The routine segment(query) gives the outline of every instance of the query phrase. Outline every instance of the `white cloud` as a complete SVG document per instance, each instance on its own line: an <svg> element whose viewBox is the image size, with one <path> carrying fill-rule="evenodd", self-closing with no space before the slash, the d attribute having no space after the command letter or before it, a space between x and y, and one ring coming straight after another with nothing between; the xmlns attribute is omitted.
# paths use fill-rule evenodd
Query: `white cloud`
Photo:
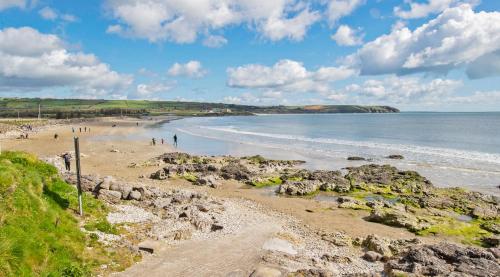
<svg viewBox="0 0 500 277"><path fill-rule="evenodd" d="M379 80L374 79L365 81L360 84L352 84L347 86L342 90L329 96L338 97L344 97L357 98L365 103L371 103L410 104L427 104L431 105L441 103L445 99L452 96L455 90L463 85L460 80L445 79L437 78L428 81L424 79L413 77L403 77L392 76Z"/></svg>
<svg viewBox="0 0 500 277"><path fill-rule="evenodd" d="M497 105L497 109L499 107L500 99L500 91L477 91L473 93L473 94L465 96L456 96L449 99L448 98L448 103L455 104L462 104L487 105Z"/></svg>
<svg viewBox="0 0 500 277"><path fill-rule="evenodd" d="M44 19L49 20L53 20L57 19L58 15L57 15L56 11L49 7L45 7L39 11L40 16Z"/></svg>
<svg viewBox="0 0 500 277"><path fill-rule="evenodd" d="M348 65L359 67L362 75L387 74L391 73L406 74L417 72L446 72L451 69L465 65L486 54L491 53L500 49L500 12L481 12L475 13L470 5L464 4L457 7L447 9L435 19L429 21L413 31L405 27L398 29L393 29L388 35L383 35L372 41L367 43L354 54L347 57L345 61Z"/></svg>
<svg viewBox="0 0 500 277"><path fill-rule="evenodd" d="M227 68L228 78L227 84L231 87L258 89L273 93L292 92L318 92L325 93L331 90L330 83L336 81L345 79L355 74L355 70L341 67L322 67L315 71L309 71L299 62L291 60L280 60L271 67L255 64L246 65L235 68Z"/></svg>
<svg viewBox="0 0 500 277"><path fill-rule="evenodd" d="M106 9L110 17L115 20L108 29L108 33L113 33L128 37L146 39L152 42L171 41L179 43L191 43L197 40L200 34L209 36L212 31L223 29L230 26L247 26L250 30L255 31L264 38L274 41L285 39L300 41L305 37L309 28L315 23L325 17L332 25L342 17L348 15L356 8L366 1L362 0L317 0L313 1L299 0L198 0L194 5L192 1L178 0L106 0ZM322 12L321 8L326 8L326 12ZM209 39L207 44L211 44Z"/></svg>
<svg viewBox="0 0 500 277"><path fill-rule="evenodd" d="M500 76L500 50L486 54L480 57L468 65L466 72L467 76L472 79L477 79L494 76Z"/></svg>
<svg viewBox="0 0 500 277"><path fill-rule="evenodd" d="M171 76L181 76L193 78L199 78L204 77L207 73L207 72L199 61L190 61L185 64L176 63L170 67L170 68L167 73Z"/></svg>
<svg viewBox="0 0 500 277"><path fill-rule="evenodd" d="M163 93L167 92L171 90L175 87L175 83L154 83L146 84L142 83L137 85L135 92L131 95L129 95L130 98L141 99L161 99L160 94Z"/></svg>
<svg viewBox="0 0 500 277"><path fill-rule="evenodd" d="M363 44L362 35L360 35L360 30L355 30L346 25L341 25L337 30L337 32L331 37L338 45L343 46L352 46L359 45Z"/></svg>
<svg viewBox="0 0 500 277"><path fill-rule="evenodd" d="M212 48L218 48L223 46L228 43L227 39L222 36L214 35L210 35L203 40L203 45Z"/></svg>
<svg viewBox="0 0 500 277"><path fill-rule="evenodd" d="M406 10L399 6L394 8L394 14L399 17L405 19L411 19L427 17L431 14L436 14L441 12L450 7L456 6L460 4L467 3L473 5L477 5L481 0L427 0L427 2L421 3L423 2L407 1L410 9Z"/></svg>
<svg viewBox="0 0 500 277"><path fill-rule="evenodd" d="M357 8L366 2L364 1L366 0L325 0L327 1L324 1L328 3L327 8L327 16L329 21L332 25L338 21L341 18L350 14Z"/></svg>
<svg viewBox="0 0 500 277"><path fill-rule="evenodd" d="M8 28L0 30L0 91L25 90L42 90L46 88L61 87L89 95L114 94L127 87L131 84L132 80L130 76L122 75L110 69L109 65L100 62L96 56L79 52L71 52L64 48L64 42L55 35L41 33L30 27Z"/></svg>
<svg viewBox="0 0 500 277"><path fill-rule="evenodd" d="M53 21L59 18L67 22L74 22L78 20L79 19L75 16L71 14L60 14L55 10L47 6L43 8L38 12L41 17L46 20L50 20Z"/></svg>
<svg viewBox="0 0 500 277"><path fill-rule="evenodd" d="M26 0L0 0L0 11L10 8L14 8L15 7L19 8L24 9L31 6L35 5L37 1L33 0L32 1Z"/></svg>

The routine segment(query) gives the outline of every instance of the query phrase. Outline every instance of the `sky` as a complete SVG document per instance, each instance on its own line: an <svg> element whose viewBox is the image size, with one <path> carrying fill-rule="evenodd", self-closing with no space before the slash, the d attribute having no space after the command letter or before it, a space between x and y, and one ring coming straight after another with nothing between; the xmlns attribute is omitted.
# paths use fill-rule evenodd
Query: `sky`
<svg viewBox="0 0 500 277"><path fill-rule="evenodd" d="M0 97L21 97L166 100L218 102L257 105L293 105L336 104L391 105L405 111L500 111L500 0L175 0L0 0Z"/></svg>

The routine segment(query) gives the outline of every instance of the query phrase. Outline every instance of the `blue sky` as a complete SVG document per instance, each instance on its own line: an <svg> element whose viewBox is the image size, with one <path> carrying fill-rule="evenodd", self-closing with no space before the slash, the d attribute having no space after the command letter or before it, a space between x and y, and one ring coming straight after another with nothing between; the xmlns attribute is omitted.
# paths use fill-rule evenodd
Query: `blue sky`
<svg viewBox="0 0 500 277"><path fill-rule="evenodd" d="M480 111L500 111L500 1L494 0L266 0L114 0L58 1L0 0L0 97L35 97L187 100L263 105L330 104L367 104L390 105L406 110Z"/></svg>

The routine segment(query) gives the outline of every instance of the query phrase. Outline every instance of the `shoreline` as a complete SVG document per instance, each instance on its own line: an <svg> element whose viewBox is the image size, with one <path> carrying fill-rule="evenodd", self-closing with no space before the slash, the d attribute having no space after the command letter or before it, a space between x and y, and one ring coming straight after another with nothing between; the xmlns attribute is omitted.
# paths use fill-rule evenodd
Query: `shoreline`
<svg viewBox="0 0 500 277"><path fill-rule="evenodd" d="M394 239L413 239L417 237L427 243L435 244L444 241L458 243L456 239L439 236L417 236L404 228L393 227L378 223L367 221L363 219L371 214L368 210L361 209L339 208L337 203L302 197L277 197L269 194L263 189L248 186L241 182L234 180L221 180L219 188L215 189L205 186L197 186L182 178L171 178L167 180L149 180L148 175L164 168L164 163L153 164L145 167L131 167L130 164L141 164L163 154L176 151L171 145L161 145L151 146L147 140L136 140L120 141L116 140L96 141L92 137L107 135L120 136L132 133L142 133L149 127L161 121L155 120L110 118L108 119L82 123L82 125L72 125L77 127L86 125L91 128L91 132L80 134L82 157L82 171L83 175L113 176L124 182L133 183L139 183L164 190L177 189L186 189L229 201L245 200L260 206L266 211L279 213L292 217L313 232L325 232L330 233L341 232L352 238L360 237L364 238L374 234L380 237ZM51 126L30 135L30 139L26 140L7 139L2 141L2 150L19 150L37 154L40 157L53 157L72 150L72 140L71 125L63 124ZM143 266L153 262L156 258L150 258L146 257ZM59 140L54 140L53 135L56 131L59 135ZM170 257L169 251L165 250L164 257ZM328 196L329 192L317 194ZM139 275L139 270L131 275ZM135 126L135 122L139 122L140 126ZM258 261L253 261L253 267ZM113 123L118 126L112 128Z"/></svg>

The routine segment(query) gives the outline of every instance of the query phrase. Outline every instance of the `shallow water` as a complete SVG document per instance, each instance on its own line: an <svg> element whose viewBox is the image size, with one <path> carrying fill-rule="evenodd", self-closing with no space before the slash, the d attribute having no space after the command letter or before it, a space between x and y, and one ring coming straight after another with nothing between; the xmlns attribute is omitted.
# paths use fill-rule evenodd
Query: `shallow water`
<svg viewBox="0 0 500 277"><path fill-rule="evenodd" d="M176 121L148 129L143 138L165 138L169 144L174 133L179 136L179 150L196 154L215 155L248 155L261 154L267 157L283 159L298 159L308 161L304 166L311 169L339 169L349 166L357 166L369 162L345 160L350 156L359 156L371 159L373 163L391 164L405 170L415 170L427 177L437 186L460 186L493 194L500 195L500 191L497 187L500 183L500 113L400 113L398 114L328 114L306 115L272 115L233 117L189 118ZM384 157L392 154L402 154L405 160L391 160Z"/></svg>

